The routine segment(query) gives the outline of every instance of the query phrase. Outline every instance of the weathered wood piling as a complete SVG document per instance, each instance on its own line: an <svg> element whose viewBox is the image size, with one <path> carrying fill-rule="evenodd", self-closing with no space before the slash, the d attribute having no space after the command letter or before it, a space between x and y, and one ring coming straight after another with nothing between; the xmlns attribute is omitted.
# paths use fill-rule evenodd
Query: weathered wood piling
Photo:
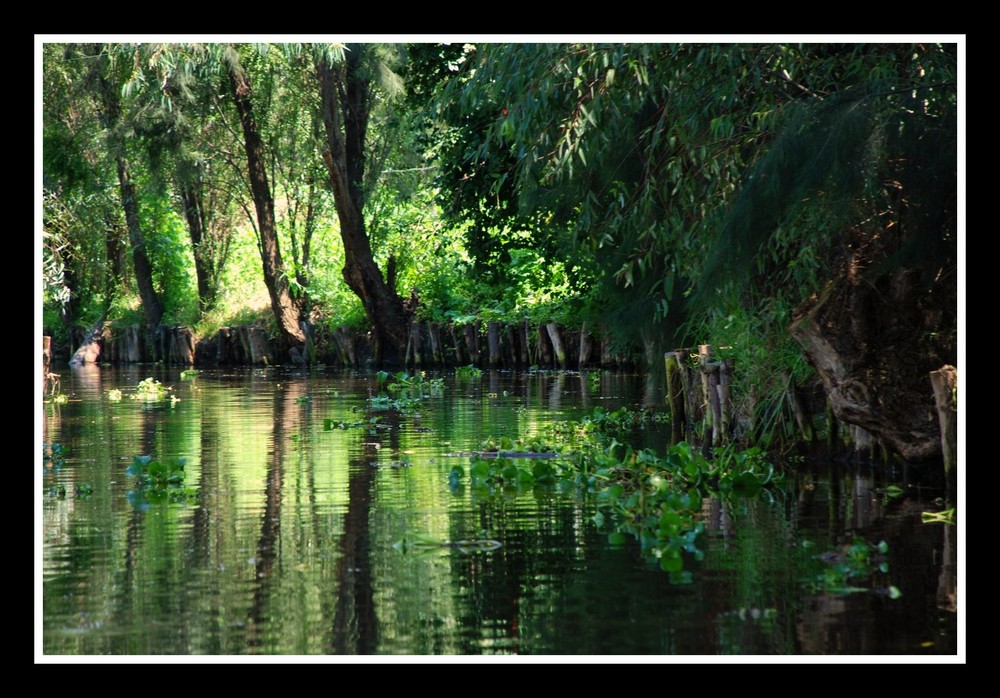
<svg viewBox="0 0 1000 698"><path fill-rule="evenodd" d="M945 474L950 479L957 463L957 370L954 366L946 365L939 369L930 373L930 379L940 428L942 452Z"/></svg>

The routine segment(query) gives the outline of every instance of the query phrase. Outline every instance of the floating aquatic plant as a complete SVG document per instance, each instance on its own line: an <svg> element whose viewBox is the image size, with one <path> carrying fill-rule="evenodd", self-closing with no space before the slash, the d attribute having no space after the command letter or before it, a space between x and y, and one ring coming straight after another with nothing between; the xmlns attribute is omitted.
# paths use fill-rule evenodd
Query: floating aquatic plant
<svg viewBox="0 0 1000 698"><path fill-rule="evenodd" d="M196 497L195 491L184 487L186 458L177 458L163 463L148 455L134 456L125 474L136 478L136 486L130 497L134 503L165 500L174 501L187 501Z"/></svg>

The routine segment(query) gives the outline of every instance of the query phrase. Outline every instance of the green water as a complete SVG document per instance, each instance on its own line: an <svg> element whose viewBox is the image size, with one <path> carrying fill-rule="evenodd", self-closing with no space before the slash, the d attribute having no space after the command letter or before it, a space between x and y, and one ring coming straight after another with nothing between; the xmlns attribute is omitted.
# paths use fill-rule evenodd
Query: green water
<svg viewBox="0 0 1000 698"><path fill-rule="evenodd" d="M275 369L202 371L194 381L180 381L179 369L149 367L64 369L60 382L68 403L46 406L42 438L65 449L63 460L40 465L42 651L47 655L244 655L248 654L409 655L947 655L957 653L955 528L921 523L920 512L941 507L913 472L891 472L878 479L867 469L805 462L789 475L784 493L703 502L704 559L685 559L691 583L675 584L632 542L614 547L593 522L597 502L568 485L488 494L449 484L448 472L487 436L526 436L552 420L579 418L595 406L662 406L662 390L641 376L603 373L598 380L574 374L485 373L476 378L445 377L444 389L413 414L370 410L367 399L379 392L374 373ZM816 585L837 549L857 539L888 543L887 561L851 594ZM165 462L184 457L188 496L173 502L144 494L127 468L141 454ZM469 553L451 547L404 551L396 544L415 533L450 541L486 537L502 544L490 552ZM171 386L178 401L147 404L127 399L128 392L149 375ZM635 438L661 448L668 434L650 431ZM903 486L904 496L891 498L879 493L890 482ZM112 388L127 393L120 403L107 399Z"/></svg>

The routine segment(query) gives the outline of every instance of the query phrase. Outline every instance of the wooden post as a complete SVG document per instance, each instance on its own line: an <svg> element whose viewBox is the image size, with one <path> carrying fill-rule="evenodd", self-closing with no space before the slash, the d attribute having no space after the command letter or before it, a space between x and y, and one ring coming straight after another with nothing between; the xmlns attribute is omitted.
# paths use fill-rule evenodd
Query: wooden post
<svg viewBox="0 0 1000 698"><path fill-rule="evenodd" d="M250 350L251 362L256 365L257 364L269 365L274 363L271 355L270 348L265 333L260 327L254 326L250 326L247 331Z"/></svg>
<svg viewBox="0 0 1000 698"><path fill-rule="evenodd" d="M855 453L868 452L869 458L874 444L874 440L871 434L862 427L855 425L851 425L850 428L851 437Z"/></svg>
<svg viewBox="0 0 1000 698"><path fill-rule="evenodd" d="M543 366L547 368L552 367L552 343L545 324L539 324L537 328L538 346L538 351L537 364L541 367Z"/></svg>
<svg viewBox="0 0 1000 698"><path fill-rule="evenodd" d="M505 323L501 328L501 346L505 368L514 368L518 363L519 342L518 337L518 324L514 323Z"/></svg>
<svg viewBox="0 0 1000 698"><path fill-rule="evenodd" d="M600 363L602 367L607 367L612 365L613 361L611 351L611 339L607 334L603 334L600 343Z"/></svg>
<svg viewBox="0 0 1000 698"><path fill-rule="evenodd" d="M478 319L474 323L468 324L463 327L466 343L466 348L469 355L470 363L479 366L481 361L479 337L480 322Z"/></svg>
<svg viewBox="0 0 1000 698"><path fill-rule="evenodd" d="M724 429L723 429L721 401L719 387L720 389L720 368L721 364L718 362L709 362L704 366L704 370L707 375L708 383L709 410L711 414L712 440L712 445L720 445L723 440Z"/></svg>
<svg viewBox="0 0 1000 698"><path fill-rule="evenodd" d="M357 358L352 335L347 325L339 327L335 332L334 337L340 351L342 364L346 366L357 366Z"/></svg>
<svg viewBox="0 0 1000 698"><path fill-rule="evenodd" d="M215 363L220 364L229 363L232 359L232 333L228 327L220 327L215 336Z"/></svg>
<svg viewBox="0 0 1000 698"><path fill-rule="evenodd" d="M804 441L811 442L815 436L815 431L810 417L807 413L798 396L797 390L793 379L790 372L785 371L786 398L791 408L801 436Z"/></svg>
<svg viewBox="0 0 1000 698"><path fill-rule="evenodd" d="M942 453L946 477L950 479L957 464L957 370L954 366L946 365L940 369L929 373L935 402L937 410L941 437Z"/></svg>
<svg viewBox="0 0 1000 698"><path fill-rule="evenodd" d="M560 368L565 370L567 366L566 361L566 353L562 341L557 323L548 323L546 326L548 334L552 344L554 354Z"/></svg>
<svg viewBox="0 0 1000 698"><path fill-rule="evenodd" d="M238 347L239 363L242 365L252 365L252 355L250 350L249 327L243 325L235 328L236 336L238 340Z"/></svg>
<svg viewBox="0 0 1000 698"><path fill-rule="evenodd" d="M142 353L141 330L139 324L134 324L125 328L125 346L123 360L128 363L139 363L142 359Z"/></svg>
<svg viewBox="0 0 1000 698"><path fill-rule="evenodd" d="M676 442L682 440L685 427L684 388L682 375L678 363L676 352L666 352L664 356L666 375L666 392L671 414L672 428L672 440Z"/></svg>
<svg viewBox="0 0 1000 698"><path fill-rule="evenodd" d="M170 355L170 347L171 333L170 328L164 325L160 325L156 331L158 340L157 359L161 361L165 364L169 363Z"/></svg>
<svg viewBox="0 0 1000 698"><path fill-rule="evenodd" d="M190 365L194 365L194 340L192 331L187 326L176 326L171 328L170 353L170 360L175 363Z"/></svg>
<svg viewBox="0 0 1000 698"><path fill-rule="evenodd" d="M593 339L591 333L587 331L585 323L581 326L578 360L578 369L582 369L590 363L593 350Z"/></svg>
<svg viewBox="0 0 1000 698"><path fill-rule="evenodd" d="M689 348L679 348L674 351L678 364L678 371L682 381L685 401L685 416L686 420L685 429L689 431L694 431L698 428L702 415L701 402L698 397L700 393L700 377L694 370L689 361L693 351Z"/></svg>
<svg viewBox="0 0 1000 698"><path fill-rule="evenodd" d="M707 369L712 353L712 345L704 344L699 346L698 352L701 377L702 395L704 434L711 434L713 431L713 425L712 394L715 393L714 387L710 387L709 374Z"/></svg>
<svg viewBox="0 0 1000 698"><path fill-rule="evenodd" d="M528 322L525 318L518 325L517 335L518 343L518 361L520 365L524 367L529 366L531 362L530 355L529 338L530 334Z"/></svg>
<svg viewBox="0 0 1000 698"><path fill-rule="evenodd" d="M731 388L732 376L734 365L733 359L727 359L720 363L719 380L717 391L719 395L720 407L720 425L723 443L728 443L732 433L733 421L732 414L733 410Z"/></svg>
<svg viewBox="0 0 1000 698"><path fill-rule="evenodd" d="M176 334L177 327L168 328L168 335L167 352L164 361L165 364L176 363L180 363L181 350L179 344L177 333Z"/></svg>
<svg viewBox="0 0 1000 698"><path fill-rule="evenodd" d="M490 368L498 368L501 364L501 353L500 342L499 323L491 320L488 324L488 359Z"/></svg>
<svg viewBox="0 0 1000 698"><path fill-rule="evenodd" d="M444 361L444 355L440 332L440 324L436 322L428 322L428 337L430 342L431 358L432 363L439 367L443 365Z"/></svg>
<svg viewBox="0 0 1000 698"><path fill-rule="evenodd" d="M422 366L423 351L422 323L414 320L411 324L408 346L407 358L412 366L417 367Z"/></svg>
<svg viewBox="0 0 1000 698"><path fill-rule="evenodd" d="M466 355L462 343L459 339L459 334L456 330L456 327L453 323L449 325L449 331L455 351L455 359L456 365L461 366L467 364Z"/></svg>
<svg viewBox="0 0 1000 698"><path fill-rule="evenodd" d="M231 336L229 327L220 327L215 338L215 358L216 364L221 365L230 361L230 348Z"/></svg>

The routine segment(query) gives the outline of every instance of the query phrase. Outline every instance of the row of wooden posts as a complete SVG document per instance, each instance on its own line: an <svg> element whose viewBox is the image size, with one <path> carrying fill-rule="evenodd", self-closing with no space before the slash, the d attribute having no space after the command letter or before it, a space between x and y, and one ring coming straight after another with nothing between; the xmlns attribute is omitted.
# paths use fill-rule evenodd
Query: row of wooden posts
<svg viewBox="0 0 1000 698"><path fill-rule="evenodd" d="M183 325L161 326L148 334L138 325L115 328L103 323L74 337L76 349L70 364L103 362L118 363L162 362L185 365L273 365L277 363L320 364L360 367L370 362L373 352L369 336L344 326L336 329L319 328L302 322L306 341L303 347L293 347L286 354L269 339L264 328L257 325L222 327L212 336L196 342L191 329ZM570 330L555 323L476 321L465 324L446 324L430 321L411 322L404 364L411 368L439 368L472 364L485 368L514 368L536 366L547 368L572 369L595 365L620 367L632 364L628 358L613 350L607 338L599 339L585 327L578 330Z"/></svg>
<svg viewBox="0 0 1000 698"><path fill-rule="evenodd" d="M674 442L692 434L701 434L703 446L717 446L729 443L734 434L735 419L732 391L734 363L731 359L717 360L711 345L700 345L697 349L681 348L664 354L666 377L666 399L671 413ZM951 365L930 373L930 383L937 411L945 475L950 478L954 472L957 456L957 406L956 401L957 369ZM816 440L814 421L789 373L785 374L785 398L801 439L807 442ZM856 425L847 425L845 432L856 452L866 452L873 461L880 444L871 433ZM827 445L833 452L839 444L841 426L827 403Z"/></svg>
<svg viewBox="0 0 1000 698"><path fill-rule="evenodd" d="M147 333L138 324L115 329L102 321L92 328L78 331L73 338L76 350L68 362L72 365L102 362L115 363L136 363L161 361L168 363L192 365L195 359L196 351L194 334L189 327L181 325L170 326L162 325Z"/></svg>
<svg viewBox="0 0 1000 698"><path fill-rule="evenodd" d="M478 320L472 323L443 325L437 322L412 322L404 364L414 367L430 367L471 364L492 368L510 368L535 366L565 369L599 365L621 365L626 362L621 356L613 352L609 341L596 338L585 326L579 330L568 330L555 323L532 324L525 320L518 323L486 322L485 347L482 334L483 323Z"/></svg>
<svg viewBox="0 0 1000 698"><path fill-rule="evenodd" d="M685 433L701 430L706 443L717 445L728 443L732 433L733 421L732 379L734 364L732 359L716 360L712 347L706 344L698 347L697 351L689 348L681 348L664 354L666 374L666 396L671 415L675 441L684 438Z"/></svg>
<svg viewBox="0 0 1000 698"><path fill-rule="evenodd" d="M621 358L611 353L607 341L598 341L585 328L571 333L553 323L538 324L488 322L485 353L482 346L480 321L463 325L441 325L435 322L413 322L411 328L405 363L413 368L472 364L498 368L535 365L568 368L567 346L575 346L576 367L621 363ZM735 419L732 391L734 361L717 359L710 344L693 349L683 348L665 353L666 397L671 414L675 442L692 433L701 433L704 446L728 444L734 433ZM185 326L161 327L145 338L137 324L113 333L105 327L91 329L70 363L97 362L103 352L105 361L128 363L155 360L194 365L197 351L191 330ZM214 363L264 365L275 363L273 351L261 326L222 327L214 337L198 343L198 354L211 353ZM305 326L307 341L303 350L294 349L291 360L302 363L320 360L351 366L361 366L366 351L359 335L343 327L314 336L311 327ZM930 381L937 410L945 472L950 477L957 461L957 369L951 365L930 373ZM813 422L789 374L786 378L786 398L803 441L815 439ZM849 426L848 433L856 451L875 450L878 441L861 427ZM43 337L43 392L50 392L56 375L49 372L52 356L51 337ZM828 445L835 448L840 426L827 403Z"/></svg>

